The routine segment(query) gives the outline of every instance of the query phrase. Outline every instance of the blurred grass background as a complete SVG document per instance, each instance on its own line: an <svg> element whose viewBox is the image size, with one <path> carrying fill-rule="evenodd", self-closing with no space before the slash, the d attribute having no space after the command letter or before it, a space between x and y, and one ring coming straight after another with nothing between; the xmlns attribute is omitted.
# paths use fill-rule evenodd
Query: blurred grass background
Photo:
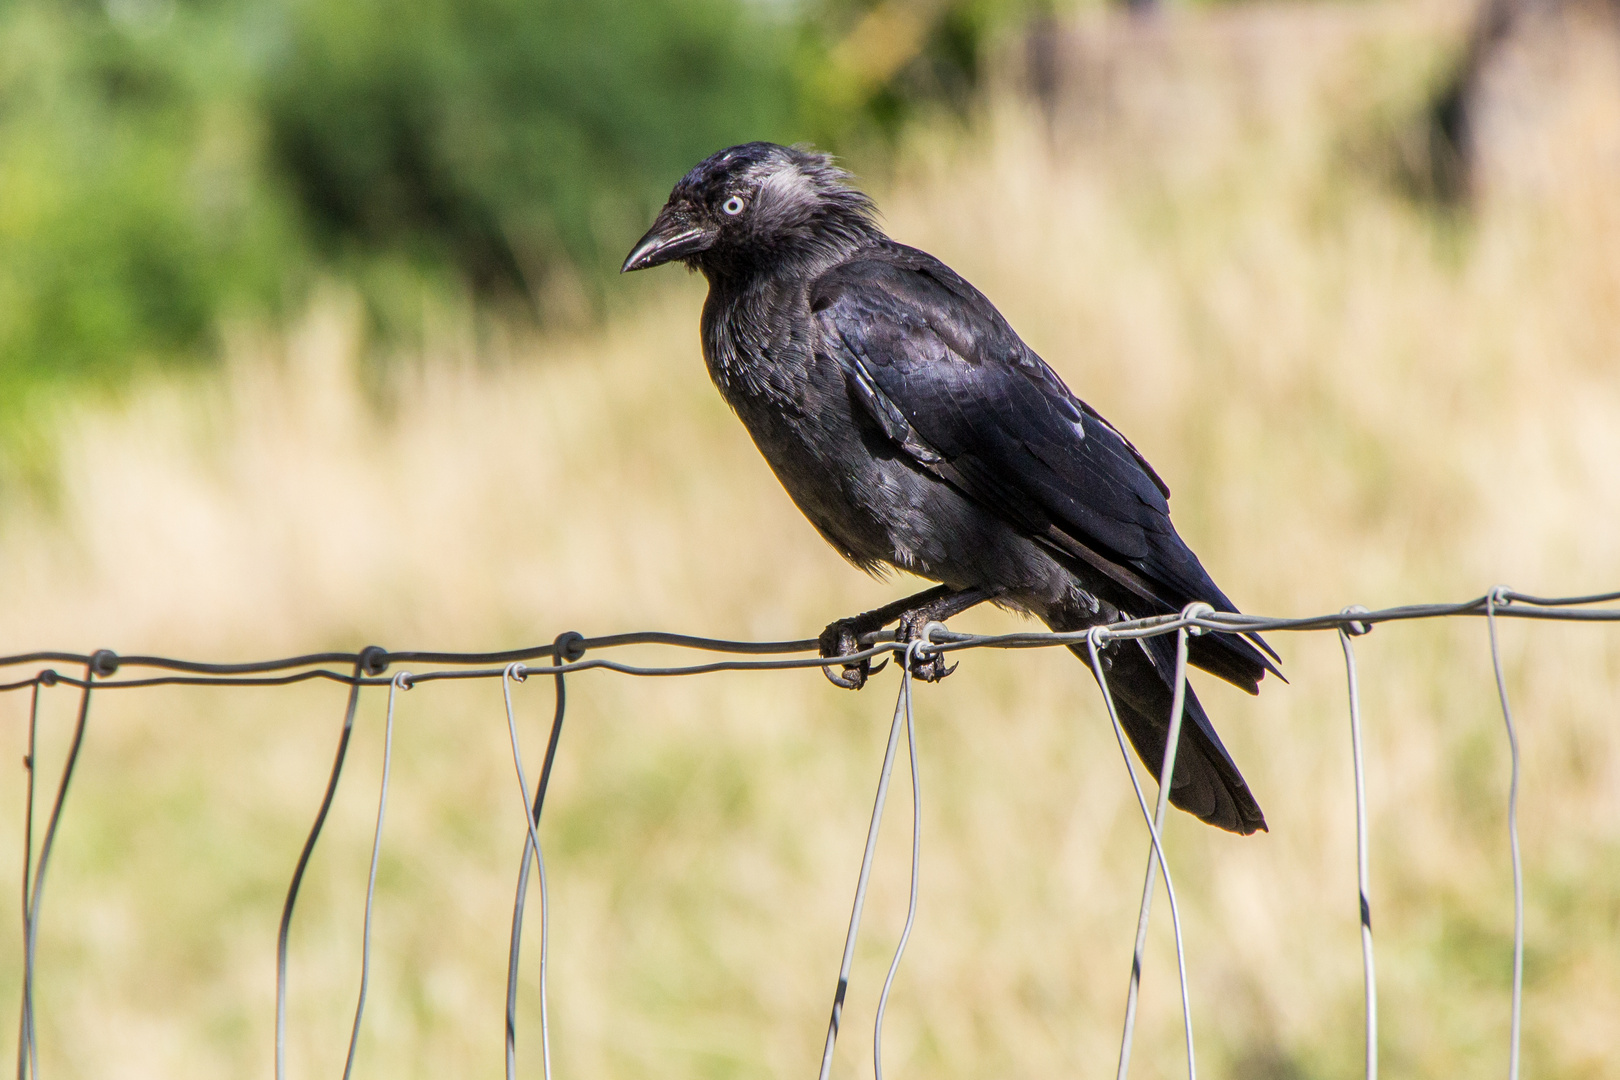
<svg viewBox="0 0 1620 1080"><path fill-rule="evenodd" d="M0 654L45 646L240 659L332 646L490 648L647 626L723 636L798 637L907 588L856 575L805 526L703 376L695 327L702 283L674 272L621 286L605 272L680 171L730 138L812 136L850 150L898 238L931 249L981 286L1074 388L1131 435L1171 483L1179 528L1245 610L1284 614L1472 596L1496 580L1548 595L1613 587L1620 556L1620 58L1601 14L1572 7L1514 39L1476 80L1466 188L1439 183L1433 116L1467 50L1474 12L1452 3L1170 7L1144 19L1113 11L1009 12L616 5L596 25L550 5L390 5L11 7L5 13L0 383L11 481L0 496ZM890 673L856 696L802 673L641 682L596 673L571 680L571 713L544 827L555 907L552 1000L557 1075L802 1076L817 1059L894 686ZM276 914L328 767L344 694L313 686L271 691L160 690L99 696L51 872L40 932L41 1063L53 1076L264 1076L271 1067ZM892 1076L1093 1075L1112 1069L1145 843L1102 709L1082 666L1057 652L969 656L948 683L918 690L925 826L922 912L890 1009L886 1059ZM1198 687L1267 812L1271 834L1239 840L1178 816L1169 833L1187 925L1201 1063L1207 1075L1279 1078L1359 1076L1361 1032L1350 775L1339 645L1327 635L1276 638L1289 678L1254 700L1203 679ZM1385 1076L1481 1075L1505 1069L1512 905L1505 834L1506 753L1481 622L1382 627L1361 642ZM498 687L431 685L401 697L361 1075L498 1075L510 896L522 837ZM1606 1076L1620 1007L1620 639L1603 628L1510 624L1502 632L1527 761L1521 813L1529 894L1525 1074ZM289 1033L292 1075L338 1071L357 985L359 924L381 743L381 693L363 701L352 759L294 922ZM904 800L890 811L839 1053L840 1075L866 1075L874 999L905 909ZM1136 1076L1180 1075L1180 1029L1167 924L1151 939ZM46 694L41 766L59 767L75 701ZM532 935L519 1030L524 1075L539 1075ZM550 688L534 679L515 693L537 762ZM0 760L23 754L26 699L0 698ZM14 770L0 834L20 838L22 773ZM1008 628L1008 617L975 611L962 628ZM0 968L20 971L14 916ZM568 62L529 62L556 39Z"/></svg>

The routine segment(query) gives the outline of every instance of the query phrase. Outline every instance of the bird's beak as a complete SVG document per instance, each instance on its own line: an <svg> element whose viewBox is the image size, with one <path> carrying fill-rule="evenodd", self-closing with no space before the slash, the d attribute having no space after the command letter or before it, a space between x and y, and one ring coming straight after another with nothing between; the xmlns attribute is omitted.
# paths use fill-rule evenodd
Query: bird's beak
<svg viewBox="0 0 1620 1080"><path fill-rule="evenodd" d="M666 205L656 219L652 227L633 248L621 267L621 273L643 269L695 255L711 247L715 239L713 231Z"/></svg>

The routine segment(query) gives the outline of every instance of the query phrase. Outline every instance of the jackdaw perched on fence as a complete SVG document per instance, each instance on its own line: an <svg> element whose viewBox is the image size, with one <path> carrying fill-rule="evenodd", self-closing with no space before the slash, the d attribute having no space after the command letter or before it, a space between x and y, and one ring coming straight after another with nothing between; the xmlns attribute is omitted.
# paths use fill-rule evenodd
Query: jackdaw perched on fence
<svg viewBox="0 0 1620 1080"><path fill-rule="evenodd" d="M1082 400L1022 341L988 299L936 258L889 239L874 221L874 205L826 155L757 141L719 152L686 174L622 267L627 272L678 260L703 273L711 286L701 318L702 346L710 375L799 509L843 556L869 573L891 565L941 584L914 597L830 625L820 638L824 657L859 652L859 639L897 621L899 641L984 601L1032 614L1057 631L1179 611L1194 600L1235 610L1170 524L1167 487L1133 445ZM1262 812L1189 687L1171 792L1173 804L1220 828L1245 834L1266 828ZM1104 655L1123 726L1142 760L1159 773L1172 705L1175 641L1161 637L1115 643ZM1275 656L1260 638L1208 633L1191 639L1189 661L1254 694ZM840 685L859 689L871 669L863 662L828 675ZM938 655L923 662L922 677L941 678L947 670Z"/></svg>

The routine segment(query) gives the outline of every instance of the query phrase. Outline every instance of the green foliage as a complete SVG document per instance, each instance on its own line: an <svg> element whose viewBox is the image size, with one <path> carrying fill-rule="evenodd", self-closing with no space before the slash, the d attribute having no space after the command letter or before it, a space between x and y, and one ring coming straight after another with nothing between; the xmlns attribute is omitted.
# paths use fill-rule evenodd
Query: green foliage
<svg viewBox="0 0 1620 1080"><path fill-rule="evenodd" d="M217 44L179 12L168 17L172 29L160 34L133 32L99 13L52 6L15 5L0 20L0 201L0 426L24 404L26 386L54 378L105 380L148 358L196 356L221 316L237 309L273 309L298 249L290 210L261 176L252 142L252 122L210 62Z"/></svg>
<svg viewBox="0 0 1620 1080"><path fill-rule="evenodd" d="M806 46L801 74L808 93L819 105L817 137L832 144L871 132L892 139L920 109L939 104L962 111L980 82L987 43L1003 26L1020 24L1052 6L1043 0L819 0L815 18L806 22Z"/></svg>
<svg viewBox="0 0 1620 1080"><path fill-rule="evenodd" d="M594 289L636 234L636 227L690 165L722 146L750 138L795 138L797 97L781 28L767 25L735 0L354 0L294 0L290 40L269 74L265 99L276 163L293 180L321 248L330 256L396 254L432 266L453 265L479 293L535 297L561 271L577 272Z"/></svg>
<svg viewBox="0 0 1620 1080"><path fill-rule="evenodd" d="M319 273L356 282L384 330L418 326L424 295L465 293L539 318L598 310L613 282L615 265L675 180L698 159L736 141L811 139L831 148L896 132L921 100L962 100L977 78L981 43L995 16L1024 11L1021 4L991 0L807 0L774 8L746 0L111 0L103 4L19 0L0 10L0 438L11 438L41 385L117 384L133 367L211 357L218 328L232 318L275 319Z"/></svg>

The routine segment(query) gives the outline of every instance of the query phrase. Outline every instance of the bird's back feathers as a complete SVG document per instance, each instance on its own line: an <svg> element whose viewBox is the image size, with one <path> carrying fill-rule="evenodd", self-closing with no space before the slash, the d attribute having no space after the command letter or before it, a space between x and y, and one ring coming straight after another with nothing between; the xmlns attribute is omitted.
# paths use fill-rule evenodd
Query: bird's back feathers
<svg viewBox="0 0 1620 1080"><path fill-rule="evenodd" d="M915 249L884 242L822 273L811 285L810 300L818 343L845 371L852 393L891 439L920 465L998 516L1109 581L1114 604L1139 616L1174 612L1197 600L1226 611L1236 610L1172 527L1167 488L1132 444L1066 387L1056 373L1022 341L986 298L937 259ZM1265 672L1276 670L1266 655L1244 638L1218 635L1198 641L1194 662L1252 692Z"/></svg>

